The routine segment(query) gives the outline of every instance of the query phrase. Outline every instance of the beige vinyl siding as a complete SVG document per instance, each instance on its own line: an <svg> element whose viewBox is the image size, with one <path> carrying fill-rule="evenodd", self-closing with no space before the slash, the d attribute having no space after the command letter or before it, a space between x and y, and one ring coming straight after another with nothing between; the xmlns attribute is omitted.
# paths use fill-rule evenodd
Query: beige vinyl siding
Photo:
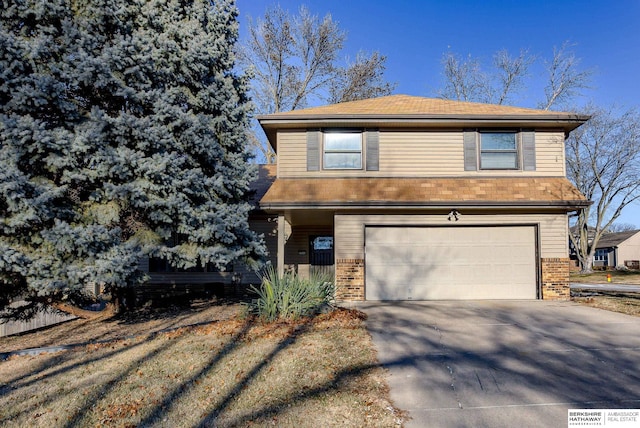
<svg viewBox="0 0 640 428"><path fill-rule="evenodd" d="M306 130L284 130L278 132L278 177L394 177L465 176L511 176L515 175L538 176L565 176L564 147L564 135L562 131L536 131L536 171L492 170L464 171L463 142L463 129L449 131L441 130L426 131L422 130L412 130L408 131L381 129L379 136L379 171L353 170L332 170L306 171ZM363 143L363 159L366 159L365 146Z"/></svg>
<svg viewBox="0 0 640 428"><path fill-rule="evenodd" d="M306 176L311 173L307 173L306 146L306 130L285 130L283 131L278 131L277 138L278 153L277 154L277 177L297 177Z"/></svg>
<svg viewBox="0 0 640 428"><path fill-rule="evenodd" d="M566 169L564 145L564 136L563 132L536 132L536 174L550 176L566 176Z"/></svg>
<svg viewBox="0 0 640 428"><path fill-rule="evenodd" d="M392 131L380 132L380 174L386 176L405 176L409 177L428 176L447 176L464 174L463 142L463 134L461 130L453 132L412 132Z"/></svg>
<svg viewBox="0 0 640 428"><path fill-rule="evenodd" d="M460 221L453 223L447 220L447 214L433 215L413 215L357 214L336 214L334 226L336 239L335 246L335 259L364 259L364 241L365 225L412 225L439 226L500 225L539 225L540 257L545 258L568 258L568 241L567 218L566 214L531 214L491 215L465 215L463 210Z"/></svg>
<svg viewBox="0 0 640 428"><path fill-rule="evenodd" d="M618 250L618 256L617 265L624 265L625 261L640 260L640 233L637 233L619 245Z"/></svg>

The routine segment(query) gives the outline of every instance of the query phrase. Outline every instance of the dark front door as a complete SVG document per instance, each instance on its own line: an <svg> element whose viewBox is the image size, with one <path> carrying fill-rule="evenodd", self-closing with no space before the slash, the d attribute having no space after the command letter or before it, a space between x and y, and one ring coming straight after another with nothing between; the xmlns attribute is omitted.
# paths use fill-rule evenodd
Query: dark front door
<svg viewBox="0 0 640 428"><path fill-rule="evenodd" d="M333 236L310 236L310 259L309 261L312 266L329 266L334 264L334 255Z"/></svg>

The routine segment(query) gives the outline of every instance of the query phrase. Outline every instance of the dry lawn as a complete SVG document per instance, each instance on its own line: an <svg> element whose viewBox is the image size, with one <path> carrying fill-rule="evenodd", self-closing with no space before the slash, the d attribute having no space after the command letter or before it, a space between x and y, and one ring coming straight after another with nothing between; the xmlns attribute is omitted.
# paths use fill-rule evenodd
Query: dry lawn
<svg viewBox="0 0 640 428"><path fill-rule="evenodd" d="M572 300L578 303L606 310L613 311L635 316L640 316L640 294L614 292L598 291L597 293L581 292L573 293Z"/></svg>
<svg viewBox="0 0 640 428"><path fill-rule="evenodd" d="M137 426L188 427L197 426L227 427L264 426L295 427L303 426L389 427L402 425L403 416L390 402L383 369L378 365L370 337L364 326L364 315L358 311L342 309L313 319L294 323L262 324L254 319L237 316L242 311L238 303L174 312L170 317L153 314L143 321L108 319L72 322L31 335L1 339L2 350L84 341L96 330L95 339L114 339L108 342L84 346L56 354L16 357L0 362L0 426L16 427L33 426L49 427L96 426L130 427ZM208 321L212 323L153 334L163 328Z"/></svg>
<svg viewBox="0 0 640 428"><path fill-rule="evenodd" d="M636 271L619 271L613 270L611 271L596 271L590 274L570 273L570 279L572 282L589 283L608 283L607 274L611 274L611 282L618 284L633 284L640 285L640 272Z"/></svg>

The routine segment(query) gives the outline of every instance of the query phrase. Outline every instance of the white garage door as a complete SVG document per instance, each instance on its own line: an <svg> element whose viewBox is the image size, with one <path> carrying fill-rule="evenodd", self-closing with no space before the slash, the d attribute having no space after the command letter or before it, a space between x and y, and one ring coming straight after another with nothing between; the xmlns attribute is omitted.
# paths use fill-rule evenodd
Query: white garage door
<svg viewBox="0 0 640 428"><path fill-rule="evenodd" d="M365 262L366 300L427 300L450 299L536 299L536 271L535 228L531 226L490 227L374 227L367 226L365 234L366 258Z"/></svg>

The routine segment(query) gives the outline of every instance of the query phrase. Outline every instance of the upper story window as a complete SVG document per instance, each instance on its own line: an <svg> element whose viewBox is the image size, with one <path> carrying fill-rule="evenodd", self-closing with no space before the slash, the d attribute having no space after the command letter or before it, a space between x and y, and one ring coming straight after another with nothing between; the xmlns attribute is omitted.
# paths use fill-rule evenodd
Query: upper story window
<svg viewBox="0 0 640 428"><path fill-rule="evenodd" d="M325 130L315 129L309 129L306 133L306 151L307 171L336 170L352 170L348 172L353 174L356 170L379 171L379 130L375 129L329 129Z"/></svg>
<svg viewBox="0 0 640 428"><path fill-rule="evenodd" d="M480 132L480 169L519 169L518 154L517 133L513 132Z"/></svg>
<svg viewBox="0 0 640 428"><path fill-rule="evenodd" d="M362 158L362 133L358 132L324 132L323 157L323 169L362 169L363 165Z"/></svg>
<svg viewBox="0 0 640 428"><path fill-rule="evenodd" d="M464 171L508 170L536 171L536 147L534 130L491 130L465 129L463 135Z"/></svg>

